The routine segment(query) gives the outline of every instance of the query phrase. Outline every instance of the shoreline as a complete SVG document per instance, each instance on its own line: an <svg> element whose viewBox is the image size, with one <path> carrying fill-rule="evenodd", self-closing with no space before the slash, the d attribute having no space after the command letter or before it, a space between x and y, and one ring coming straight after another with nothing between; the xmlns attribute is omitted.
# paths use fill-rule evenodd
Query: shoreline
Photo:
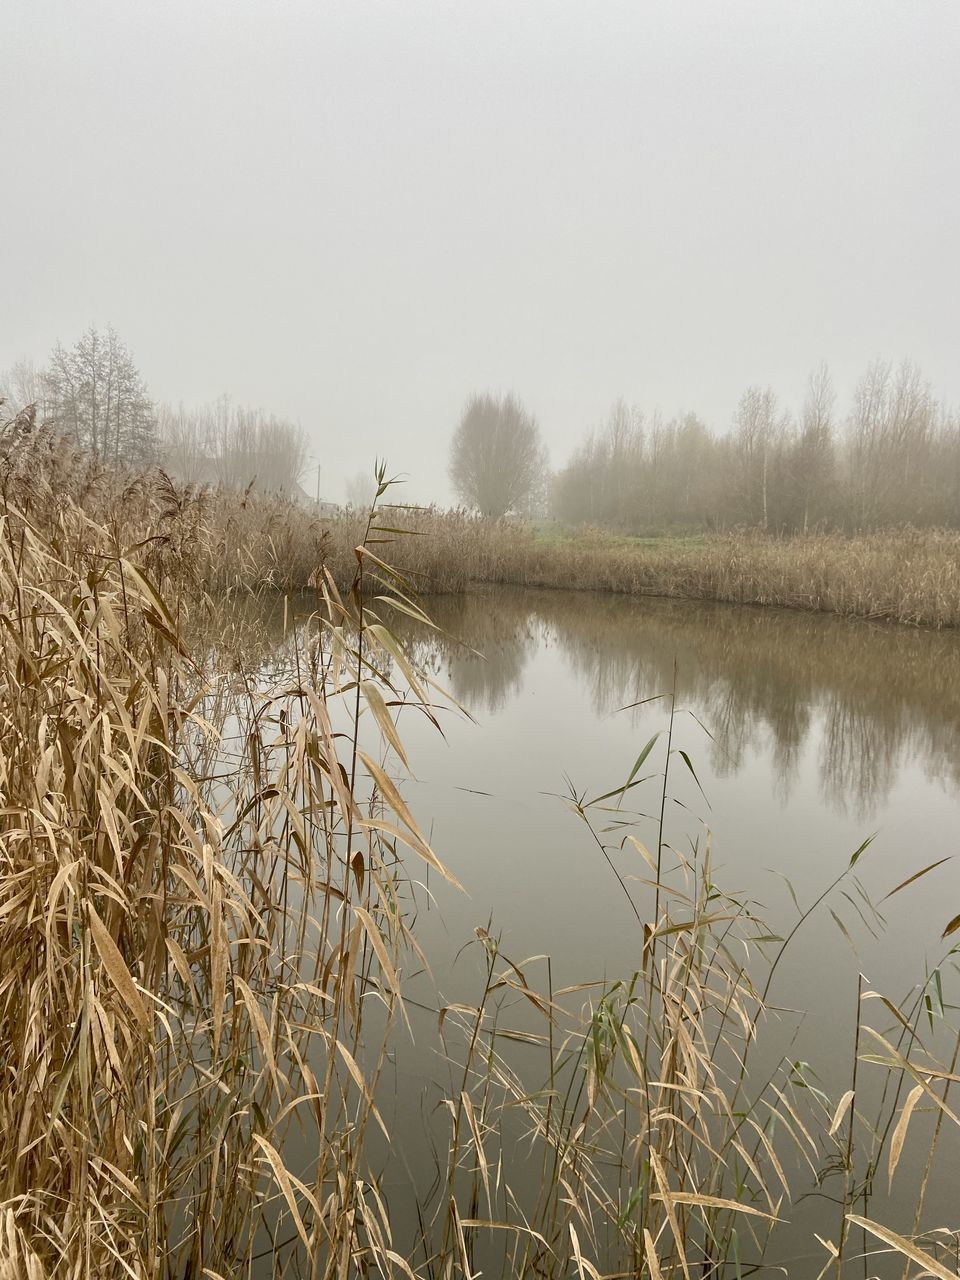
<svg viewBox="0 0 960 1280"><path fill-rule="evenodd" d="M817 534L778 539L753 532L722 534L695 540L668 538L632 542L605 534L565 535L548 540L530 526L488 523L456 513L418 513L409 522L409 536L398 534L380 556L420 594L452 594L496 584L704 601L843 616L937 630L960 628L960 535L952 531L890 531L861 535ZM349 518L328 525L327 563L337 582L347 581L361 529Z"/></svg>

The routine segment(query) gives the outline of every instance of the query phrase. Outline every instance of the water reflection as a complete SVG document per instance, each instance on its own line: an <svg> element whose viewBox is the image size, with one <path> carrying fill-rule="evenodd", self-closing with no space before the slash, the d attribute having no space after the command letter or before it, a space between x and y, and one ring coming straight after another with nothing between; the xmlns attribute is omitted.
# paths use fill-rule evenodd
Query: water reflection
<svg viewBox="0 0 960 1280"><path fill-rule="evenodd" d="M448 687L460 703L469 709L480 708L493 715L521 690L525 666L542 641L542 626L534 611L515 606L513 599L501 610L499 598L472 595L457 598L455 619L446 620L452 598L446 597L440 605L438 623L449 634L434 637L432 646L437 652ZM450 638L458 638L462 643L450 643Z"/></svg>
<svg viewBox="0 0 960 1280"><path fill-rule="evenodd" d="M773 762L784 799L794 787L802 755L813 749L823 800L835 809L863 816L874 810L909 761L952 787L960 786L960 637L783 611L593 594L502 589L429 601L429 610L445 634L436 635L399 624L424 661L444 678L452 693L473 712L494 715L522 690L525 667L537 652L555 645L581 688L588 689L594 709L601 716L670 688L677 665L678 704L693 710L711 730L712 768L721 775L739 772L748 752L762 750ZM642 708L630 713L640 719L649 712Z"/></svg>
<svg viewBox="0 0 960 1280"><path fill-rule="evenodd" d="M603 595L503 589L426 601L440 635L377 606L427 669L485 724L480 728L450 716L443 740L425 722L404 718L400 727L420 776L405 788L436 849L469 891L458 895L430 881L411 891L417 904L416 935L432 969L409 978L422 1009L477 1001L479 976L463 943L480 923L501 933L515 955L549 955L558 986L632 974L640 954L634 920L577 823L554 798L566 769L581 783L614 784L653 729L665 725L662 703L613 716L617 709L668 689L678 668L678 704L694 711L714 736L694 750L711 754L706 788L716 808L717 856L725 885L758 902L771 929L784 933L796 921L792 901L776 876L786 875L804 905L812 903L866 834L879 824L883 833L865 863L873 900L955 843L956 805L916 778L877 819L901 777L910 767L955 789L960 783L960 637L792 613ZM923 971L931 938L955 911L956 886L944 874L893 900L896 930L876 941L841 901L818 914L779 970L776 998L785 1010L805 1010L797 1028L786 1012L784 1040L774 1031L752 1062L757 1079L765 1079L782 1052L815 1063L820 1082L835 1098L848 1086L858 972L892 995ZM444 1114L435 1106L437 1061L430 1037L436 1019L425 1014L421 1030L391 1058L395 1079L390 1126L405 1167L387 1164L394 1202L404 1193L414 1223L413 1192L432 1185L434 1154L446 1141ZM229 634L237 671L289 672L291 629L311 613L314 601L304 598L264 616L218 615L218 635ZM792 1207L776 1259L804 1255L795 1272L815 1274L821 1263L808 1255L813 1230L824 1234L822 1187ZM910 1227L901 1174L886 1220ZM668 836L682 843L702 810L673 816ZM915 856L917 814L937 854ZM526 1185L510 1154L523 1146L506 1141L508 1175L515 1190ZM770 804L771 784L797 801L792 808ZM627 852L622 865L641 902L643 891ZM849 821L818 813L817 791L827 807L848 813ZM842 915L854 936L855 956L835 923ZM932 1221L947 1220L939 1202L928 1206ZM947 1200L952 1184L948 1176L933 1191ZM716 774L732 780L714 789Z"/></svg>

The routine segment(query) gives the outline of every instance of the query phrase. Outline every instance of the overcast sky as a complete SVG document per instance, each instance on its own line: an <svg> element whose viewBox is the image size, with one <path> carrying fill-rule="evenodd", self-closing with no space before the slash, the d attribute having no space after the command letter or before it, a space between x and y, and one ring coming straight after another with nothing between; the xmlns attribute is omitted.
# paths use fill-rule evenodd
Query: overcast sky
<svg viewBox="0 0 960 1280"><path fill-rule="evenodd" d="M538 417L556 466L617 395L667 413L689 408L725 428L743 386L760 381L798 402L810 368L826 358L844 395L873 355L916 358L946 401L960 402L960 3L956 0L508 0L96 0L0 0L0 370L24 354L43 360L57 338L69 344L90 322L112 322L131 347L155 398L198 403L225 393L301 421L321 462L324 493L340 499L345 477L381 456L411 476L410 497L447 499L447 443L465 397L474 389L514 389Z"/></svg>

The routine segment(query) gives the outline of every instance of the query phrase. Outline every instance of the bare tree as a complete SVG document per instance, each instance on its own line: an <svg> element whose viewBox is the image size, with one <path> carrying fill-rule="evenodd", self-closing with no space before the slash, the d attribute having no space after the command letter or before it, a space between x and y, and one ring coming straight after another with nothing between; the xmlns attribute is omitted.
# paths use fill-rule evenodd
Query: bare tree
<svg viewBox="0 0 960 1280"><path fill-rule="evenodd" d="M932 447L936 408L932 393L918 366L907 360L895 368L890 361L876 360L868 368L857 386L849 436L851 483L858 524L868 526L906 520L922 523L929 455Z"/></svg>
<svg viewBox="0 0 960 1280"><path fill-rule="evenodd" d="M675 525L698 525L714 518L719 480L717 464L718 446L703 422L691 413L665 421L658 412L646 417L637 406L627 406L622 400L615 402L601 431L592 433L557 476L553 487L552 508L557 517L569 523L598 523L634 532Z"/></svg>
<svg viewBox="0 0 960 1280"><path fill-rule="evenodd" d="M926 527L938 524L960 527L960 414L939 405L916 364L874 361L858 384L845 438L838 435L833 382L825 363L813 372L797 421L781 408L772 389L752 386L742 394L728 433L714 434L692 414L664 421L617 402L601 429L590 432L555 478L550 499L553 513L567 524L596 523L633 532L665 530L675 526L721 528L744 522L772 532L808 531L812 526L876 527L907 522Z"/></svg>
<svg viewBox="0 0 960 1280"><path fill-rule="evenodd" d="M822 362L811 375L803 407L800 433L795 446L791 463L791 476L797 497L803 531L808 531L810 522L819 520L831 505L835 468L833 432L833 419L835 396L831 375L826 364Z"/></svg>
<svg viewBox="0 0 960 1280"><path fill-rule="evenodd" d="M951 527L960 527L960 411L941 408L931 442L929 465L931 500L929 514L933 523Z"/></svg>
<svg viewBox="0 0 960 1280"><path fill-rule="evenodd" d="M163 408L159 415L164 460L171 471L186 482L209 482L233 489L242 489L250 485L260 490L298 495L300 482L306 470L308 451L306 436L298 425L261 410L233 405L225 395L212 404L194 410Z"/></svg>
<svg viewBox="0 0 960 1280"><path fill-rule="evenodd" d="M372 472L358 471L348 478L345 485L347 504L356 510L364 510L370 507L377 492L378 484Z"/></svg>
<svg viewBox="0 0 960 1280"><path fill-rule="evenodd" d="M156 414L141 376L128 349L110 326L102 333L92 325L70 350L57 344L43 378L46 415L101 460L139 462L150 461L156 453L157 435Z"/></svg>
<svg viewBox="0 0 960 1280"><path fill-rule="evenodd" d="M44 374L32 360L25 358L17 361L0 376L0 400L4 405L7 416L15 416L32 405L36 405L36 417L42 422L46 417Z"/></svg>
<svg viewBox="0 0 960 1280"><path fill-rule="evenodd" d="M643 415L621 398L614 402L602 427L591 433L556 479L553 494L554 508L557 516L572 523L600 523L618 527L630 527L639 497L640 478L645 462Z"/></svg>
<svg viewBox="0 0 960 1280"><path fill-rule="evenodd" d="M468 401L452 441L450 459L450 475L460 499L492 518L523 510L547 471L547 459L536 420L513 394L498 397L487 394L476 394Z"/></svg>
<svg viewBox="0 0 960 1280"><path fill-rule="evenodd" d="M305 433L299 425L271 414L259 416L256 426L256 465L255 482L258 487L274 492L299 493L301 481L307 468L308 444Z"/></svg>
<svg viewBox="0 0 960 1280"><path fill-rule="evenodd" d="M771 478L773 455L780 442L786 427L786 418L779 413L776 395L771 388L763 389L752 385L741 396L734 418L734 446L739 472L739 488L743 504L743 515L751 523L767 529L770 523Z"/></svg>
<svg viewBox="0 0 960 1280"><path fill-rule="evenodd" d="M180 481L189 484L205 483L211 480L208 432L204 414L200 411L187 409L181 404L175 408L165 404L158 407L158 429L161 459L167 470Z"/></svg>

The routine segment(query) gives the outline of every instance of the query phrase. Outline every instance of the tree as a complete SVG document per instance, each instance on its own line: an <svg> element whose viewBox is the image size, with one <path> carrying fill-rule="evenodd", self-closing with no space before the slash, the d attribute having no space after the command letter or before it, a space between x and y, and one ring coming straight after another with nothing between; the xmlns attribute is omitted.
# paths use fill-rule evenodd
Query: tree
<svg viewBox="0 0 960 1280"><path fill-rule="evenodd" d="M705 424L693 413L689 412L672 420L663 427L656 423L650 435L656 438L658 474L646 480L643 487L649 512L644 523L649 527L654 516L662 527L674 523L687 525L707 522L715 506L715 490L719 477L714 458L715 444Z"/></svg>
<svg viewBox="0 0 960 1280"><path fill-rule="evenodd" d="M308 445L305 433L299 425L260 410L232 404L227 395L212 404L193 410L162 408L159 415L164 464L180 479L189 482L212 482L229 489L243 489L250 485L259 490L299 496L299 486L307 465Z"/></svg>
<svg viewBox="0 0 960 1280"><path fill-rule="evenodd" d="M553 510L558 518L569 524L594 523L635 532L679 524L702 524L714 516L718 479L715 461L716 445L705 424L691 412L665 422L658 411L647 418L639 408L617 400L600 430L592 432L557 476L553 492Z"/></svg>
<svg viewBox="0 0 960 1280"><path fill-rule="evenodd" d="M850 464L857 522L861 526L876 526L908 520L922 524L927 496L925 481L932 442L936 406L930 388L918 367L907 359L895 368L890 361L876 360L870 365L857 386L850 428Z"/></svg>
<svg viewBox="0 0 960 1280"><path fill-rule="evenodd" d="M156 414L141 376L128 349L110 326L103 334L92 325L69 351L57 344L43 378L47 417L103 461L142 463L152 460L156 453L157 435Z"/></svg>
<svg viewBox="0 0 960 1280"><path fill-rule="evenodd" d="M232 408L224 397L215 407L214 424L211 440L215 470L219 484L229 488L244 488L250 484L260 491L295 493L306 469L308 450L305 434L298 425L259 410L237 406Z"/></svg>
<svg viewBox="0 0 960 1280"><path fill-rule="evenodd" d="M162 403L158 410L158 431L162 464L169 473L181 482L187 484L201 484L210 481L212 466L209 452L207 416L201 411L187 409L181 404L175 408Z"/></svg>
<svg viewBox="0 0 960 1280"><path fill-rule="evenodd" d="M42 422L45 418L45 391L43 374L30 359L20 359L0 376L0 400L4 405L4 411L7 416L15 416L32 405L36 405L36 416Z"/></svg>
<svg viewBox="0 0 960 1280"><path fill-rule="evenodd" d="M796 522L806 533L812 520L816 522L831 505L835 465L833 434L833 417L835 397L831 375L826 364L822 363L810 377L802 414L801 428L793 450L791 470L798 508Z"/></svg>
<svg viewBox="0 0 960 1280"><path fill-rule="evenodd" d="M346 492L347 504L354 509L362 511L370 508L377 492L377 481L372 472L364 471L358 471L346 480Z"/></svg>
<svg viewBox="0 0 960 1280"><path fill-rule="evenodd" d="M778 414L777 397L770 387L765 390L751 385L741 396L734 418L734 447L739 467L739 489L743 505L742 514L751 523L759 525L764 531L768 528L770 509L770 487L772 455L785 428L785 420Z"/></svg>
<svg viewBox="0 0 960 1280"><path fill-rule="evenodd" d="M475 394L468 400L451 444L450 475L457 493L462 500L486 516L497 518L507 513L527 510L546 474L548 462L536 420L513 394L498 397L487 394Z"/></svg>

